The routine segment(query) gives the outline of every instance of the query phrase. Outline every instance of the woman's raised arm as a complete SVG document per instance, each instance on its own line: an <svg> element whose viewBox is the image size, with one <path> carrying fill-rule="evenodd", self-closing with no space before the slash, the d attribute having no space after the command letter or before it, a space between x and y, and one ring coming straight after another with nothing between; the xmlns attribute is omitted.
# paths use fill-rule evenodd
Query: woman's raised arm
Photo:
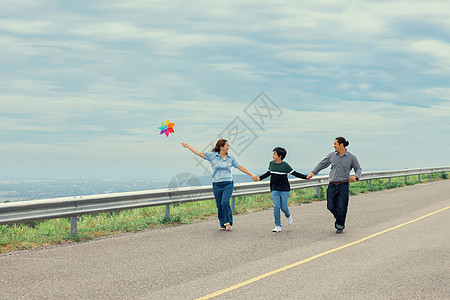
<svg viewBox="0 0 450 300"><path fill-rule="evenodd" d="M190 151L204 159L206 158L204 152L201 152L189 145L189 144L183 142L181 143L183 147L188 148Z"/></svg>

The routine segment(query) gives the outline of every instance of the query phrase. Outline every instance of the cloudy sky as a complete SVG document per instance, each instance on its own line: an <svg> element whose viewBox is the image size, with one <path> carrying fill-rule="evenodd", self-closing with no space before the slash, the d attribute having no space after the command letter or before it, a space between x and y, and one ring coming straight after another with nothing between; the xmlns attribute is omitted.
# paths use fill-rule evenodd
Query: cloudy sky
<svg viewBox="0 0 450 300"><path fill-rule="evenodd" d="M350 142L349 151L357 155L364 170L450 166L450 1L352 1L330 0L298 1L146 1L142 0L112 1L1 0L0 20L0 168L7 174L25 173L35 170L39 175L54 171L90 173L100 169L110 175L135 173L166 177L182 172L202 173L202 169L188 150L181 147L175 137L160 136L157 127L168 118L174 122L176 136L202 151L221 136L228 138L239 161L251 171L263 170L268 165L274 146L284 146L288 151L287 161L296 169L309 170L330 151L335 136L345 136ZM241 135L232 136L233 129Z"/></svg>

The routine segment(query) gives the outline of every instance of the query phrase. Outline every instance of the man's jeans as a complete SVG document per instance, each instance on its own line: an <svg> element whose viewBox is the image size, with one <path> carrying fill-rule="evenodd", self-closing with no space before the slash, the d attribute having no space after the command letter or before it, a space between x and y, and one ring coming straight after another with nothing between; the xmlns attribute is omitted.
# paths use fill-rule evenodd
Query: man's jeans
<svg viewBox="0 0 450 300"><path fill-rule="evenodd" d="M233 226L233 221L232 212L230 204L230 199L233 191L234 185L233 181L228 181L224 182L213 182L213 193L216 201L216 205L218 210L218 218L220 223L220 227L225 228L224 224L229 223Z"/></svg>
<svg viewBox="0 0 450 300"><path fill-rule="evenodd" d="M335 229L345 229L345 222L347 211L348 204L349 200L349 182L345 182L347 183L335 184L329 183L327 191L327 207L329 211L333 214L336 220L335 225Z"/></svg>
<svg viewBox="0 0 450 300"><path fill-rule="evenodd" d="M273 200L274 210L275 226L281 226L280 213L280 209L282 210L286 217L290 217L290 212L288 208L288 203L289 191L272 191L272 198Z"/></svg>

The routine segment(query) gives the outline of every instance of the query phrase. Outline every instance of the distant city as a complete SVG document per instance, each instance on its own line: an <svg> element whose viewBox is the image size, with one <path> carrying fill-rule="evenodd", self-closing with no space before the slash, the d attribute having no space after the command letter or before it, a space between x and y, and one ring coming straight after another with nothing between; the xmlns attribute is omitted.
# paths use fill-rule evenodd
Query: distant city
<svg viewBox="0 0 450 300"><path fill-rule="evenodd" d="M195 176L189 173L181 173L168 180L155 180L132 178L128 179L118 178L100 178L72 177L63 177L40 179L0 179L0 203L64 197L87 195L116 193L167 188L173 188L187 186L194 186L207 185L211 184L211 176ZM246 175L234 175L235 182L248 182L252 180Z"/></svg>
<svg viewBox="0 0 450 300"><path fill-rule="evenodd" d="M181 173L167 178L153 179L139 175L132 176L128 174L118 177L97 174L90 177L80 176L66 176L50 175L44 177L38 174L33 174L26 177L15 174L10 176L5 174L11 174L6 171L0 178L0 203L66 197L116 193L180 187L191 186L210 185L212 180L210 176L197 176L190 173ZM249 176L241 174L234 174L233 176L235 183L248 182L252 181ZM256 170L259 175L267 170ZM299 172L306 174L309 170L299 170ZM328 173L324 172L321 176Z"/></svg>
<svg viewBox="0 0 450 300"><path fill-rule="evenodd" d="M74 196L123 192L161 188L165 185L163 182L140 180L108 179L100 178L53 178L49 179L0 180L0 202L8 202L41 199Z"/></svg>

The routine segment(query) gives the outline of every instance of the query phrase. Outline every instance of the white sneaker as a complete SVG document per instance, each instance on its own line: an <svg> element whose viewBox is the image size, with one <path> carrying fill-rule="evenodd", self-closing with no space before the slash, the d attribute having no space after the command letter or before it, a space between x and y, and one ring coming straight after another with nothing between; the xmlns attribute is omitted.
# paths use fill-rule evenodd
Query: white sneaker
<svg viewBox="0 0 450 300"><path fill-rule="evenodd" d="M274 227L273 232L281 232L281 226L275 226L275 229Z"/></svg>
<svg viewBox="0 0 450 300"><path fill-rule="evenodd" d="M289 216L287 219L288 225L292 225L293 221L292 216Z"/></svg>

